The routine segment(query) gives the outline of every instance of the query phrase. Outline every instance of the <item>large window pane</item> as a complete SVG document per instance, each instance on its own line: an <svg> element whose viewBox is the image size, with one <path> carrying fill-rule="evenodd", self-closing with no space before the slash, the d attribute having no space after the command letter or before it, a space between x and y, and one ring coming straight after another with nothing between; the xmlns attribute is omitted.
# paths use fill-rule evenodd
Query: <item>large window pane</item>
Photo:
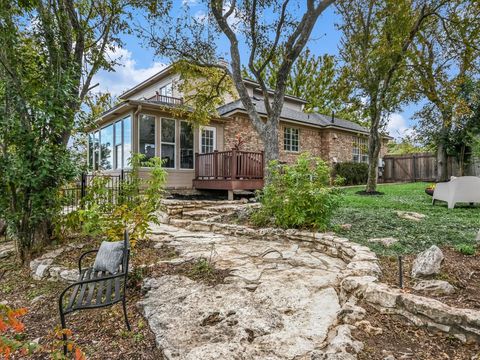
<svg viewBox="0 0 480 360"><path fill-rule="evenodd" d="M122 167L122 162L123 164L122 157L122 122L118 120L115 124L115 169L118 169Z"/></svg>
<svg viewBox="0 0 480 360"><path fill-rule="evenodd" d="M298 152L299 150L299 130L295 128L284 128L284 149L285 151L289 151Z"/></svg>
<svg viewBox="0 0 480 360"><path fill-rule="evenodd" d="M113 124L101 129L100 137L101 143L101 161L100 165L102 170L108 170L113 169Z"/></svg>
<svg viewBox="0 0 480 360"><path fill-rule="evenodd" d="M163 163L163 167L168 168L174 168L175 166L175 147L174 145L166 144L162 144L161 149Z"/></svg>
<svg viewBox="0 0 480 360"><path fill-rule="evenodd" d="M132 136L131 135L131 117L129 116L125 118L124 118L122 122L123 124L123 168L127 168L129 166L129 162L131 157L131 149L132 151L131 140Z"/></svg>
<svg viewBox="0 0 480 360"><path fill-rule="evenodd" d="M88 136L88 168L89 170L93 170L94 168L94 135L93 133L89 133Z"/></svg>
<svg viewBox="0 0 480 360"><path fill-rule="evenodd" d="M139 125L139 152L145 155L147 160L155 156L155 117L153 116L141 114L139 120L140 118Z"/></svg>
<svg viewBox="0 0 480 360"><path fill-rule="evenodd" d="M193 169L194 165L194 138L193 127L189 123L185 121L181 121L180 124L180 167L183 169Z"/></svg>
<svg viewBox="0 0 480 360"><path fill-rule="evenodd" d="M97 131L92 135L94 136L93 140L94 142L93 146L94 154L94 170L98 170L99 169L99 165L100 153L99 155L100 147L100 133L101 132Z"/></svg>
<svg viewBox="0 0 480 360"><path fill-rule="evenodd" d="M164 162L163 166L167 168L175 168L175 147L176 121L172 119L162 119L161 126L161 157Z"/></svg>

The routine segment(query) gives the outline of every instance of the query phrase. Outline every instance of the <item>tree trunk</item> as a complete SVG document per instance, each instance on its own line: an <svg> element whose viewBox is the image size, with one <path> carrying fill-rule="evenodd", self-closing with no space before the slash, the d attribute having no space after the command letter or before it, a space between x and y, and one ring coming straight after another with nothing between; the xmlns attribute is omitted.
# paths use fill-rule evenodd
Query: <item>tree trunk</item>
<svg viewBox="0 0 480 360"><path fill-rule="evenodd" d="M279 136L278 121L269 120L265 129L265 131L261 134L264 145L265 177L265 182L268 183L270 179L269 178L269 170L268 172L270 162L274 160L279 160Z"/></svg>
<svg viewBox="0 0 480 360"><path fill-rule="evenodd" d="M443 145L443 141L438 142L437 151L437 177L436 181L438 182L442 182L447 181L448 177L447 155L446 149L444 143Z"/></svg>
<svg viewBox="0 0 480 360"><path fill-rule="evenodd" d="M381 145L380 136L378 126L380 119L375 108L370 111L374 114L372 117L372 123L370 129L369 144L368 153L369 157L367 185L365 191L368 193L375 193L377 188L378 168L378 159L380 151Z"/></svg>

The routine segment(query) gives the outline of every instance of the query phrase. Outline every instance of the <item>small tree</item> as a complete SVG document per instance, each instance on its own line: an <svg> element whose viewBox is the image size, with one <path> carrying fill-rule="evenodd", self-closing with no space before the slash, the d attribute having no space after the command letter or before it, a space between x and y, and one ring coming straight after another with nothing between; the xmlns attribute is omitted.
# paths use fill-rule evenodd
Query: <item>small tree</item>
<svg viewBox="0 0 480 360"><path fill-rule="evenodd" d="M5 219L15 240L21 262L28 262L33 246L40 247L51 239L52 220L59 209L56 195L60 186L73 177L76 171L68 145L81 104L92 87L92 77L101 69L111 69L115 62L110 60L106 51L122 45L119 34L129 29L128 18L132 5L142 4L142 1L85 0L58 0L16 1L0 0L0 113L0 218Z"/></svg>
<svg viewBox="0 0 480 360"><path fill-rule="evenodd" d="M478 70L478 61L480 53L480 8L477 1L456 0L447 2L445 6L429 19L426 26L421 30L413 45L413 50L410 57L412 68L414 72L412 89L416 91L417 95L427 99L428 103L416 115L420 120L417 129L423 140L435 146L437 153L437 181L444 181L448 178L447 169L447 152L458 129L464 127L460 124L468 115L469 110L465 100L465 91L468 86L469 74Z"/></svg>
<svg viewBox="0 0 480 360"><path fill-rule="evenodd" d="M337 7L343 19L339 27L343 34L340 53L345 65L345 70L357 91L359 96L365 99L364 104L364 109L369 118L370 130L368 153L369 157L369 166L366 193L372 193L376 192L379 153L381 146L381 134L388 122L388 116L394 111L398 110L403 102L409 99L411 93L406 88L406 61L412 43L427 17L432 15L438 5L434 4L428 6L422 2L419 3L405 0L372 0L349 1L345 0L338 3Z"/></svg>

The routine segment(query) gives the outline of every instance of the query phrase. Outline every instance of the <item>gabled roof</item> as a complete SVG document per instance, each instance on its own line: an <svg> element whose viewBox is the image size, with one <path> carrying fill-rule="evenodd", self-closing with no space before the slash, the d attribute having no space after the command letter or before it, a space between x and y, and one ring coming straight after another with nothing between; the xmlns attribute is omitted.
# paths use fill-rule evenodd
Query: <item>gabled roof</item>
<svg viewBox="0 0 480 360"><path fill-rule="evenodd" d="M125 99L146 88L147 87L152 85L171 72L173 65L169 65L154 75L131 88L123 93L118 97L121 99Z"/></svg>
<svg viewBox="0 0 480 360"><path fill-rule="evenodd" d="M367 134L370 133L368 129L356 123L335 117L333 121L331 117L316 113L307 113L289 108L284 105L280 117L283 119L323 128L337 128L345 130ZM237 100L219 107L217 110L220 116L227 116L237 112L245 112L245 108L241 100ZM254 101L258 113L265 116L267 113L263 100Z"/></svg>

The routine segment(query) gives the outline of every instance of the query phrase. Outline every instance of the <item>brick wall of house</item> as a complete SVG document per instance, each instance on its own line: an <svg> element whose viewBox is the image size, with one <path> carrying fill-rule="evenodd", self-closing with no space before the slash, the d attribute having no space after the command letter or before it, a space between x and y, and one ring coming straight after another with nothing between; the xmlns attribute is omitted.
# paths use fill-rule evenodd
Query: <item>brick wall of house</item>
<svg viewBox="0 0 480 360"><path fill-rule="evenodd" d="M308 152L313 155L320 157L329 163L352 161L353 156L352 152L354 137L366 135L358 135L354 133L335 129L319 129L285 122L281 122L279 132L280 160L289 163L294 162L299 154L303 152ZM250 151L259 151L263 150L263 143L248 117L244 116L235 116L232 120L227 122L224 129L224 138L225 150L230 150L235 143L238 133L245 142L241 150ZM299 152L290 152L284 150L284 137L283 135L285 126L299 129ZM384 156L387 150L386 141L384 141L380 156Z"/></svg>

